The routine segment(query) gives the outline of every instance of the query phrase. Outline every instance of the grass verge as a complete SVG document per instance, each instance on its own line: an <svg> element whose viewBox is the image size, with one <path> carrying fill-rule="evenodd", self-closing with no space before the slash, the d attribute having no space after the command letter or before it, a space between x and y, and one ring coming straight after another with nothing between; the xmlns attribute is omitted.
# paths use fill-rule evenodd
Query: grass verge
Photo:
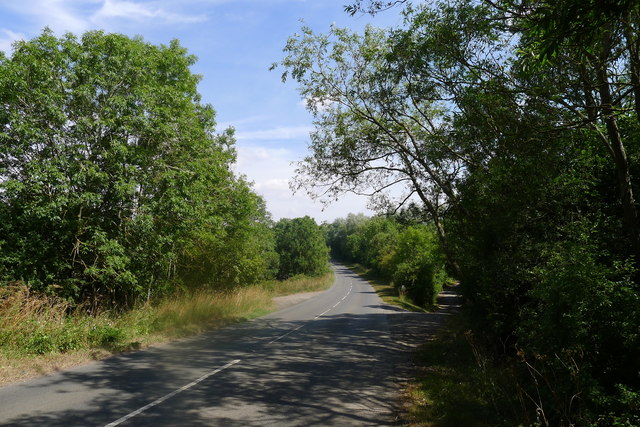
<svg viewBox="0 0 640 427"><path fill-rule="evenodd" d="M403 393L403 408L400 415L405 425L433 427L518 425L512 409L516 399L508 390L515 390L507 384L513 380L513 376L492 364L489 359L474 342L463 313L459 312L448 317L447 321L433 339L426 342L416 349L412 356L416 369L415 378L411 379ZM357 263L346 266L369 282L384 302L410 311L427 312L431 310L413 304L408 298L399 296L390 281L378 276L369 269Z"/></svg>
<svg viewBox="0 0 640 427"><path fill-rule="evenodd" d="M273 297L328 289L334 281L334 276L331 272L321 277L298 276L284 281L270 281L225 292L203 291L167 298L154 304L147 304L119 315L107 312L91 316L87 315L80 309L70 312L68 303L51 297L32 293L26 286L11 286L0 288L0 386L27 378L52 372L125 351L134 350L264 315L274 310Z"/></svg>
<svg viewBox="0 0 640 427"><path fill-rule="evenodd" d="M521 425L522 416L521 397L518 391L516 377L507 366L500 366L491 360L474 341L463 313L458 313L451 316L436 336L419 347L412 356L417 368L416 377L410 382L404 393L404 417L407 426L445 427L454 426L506 426Z"/></svg>
<svg viewBox="0 0 640 427"><path fill-rule="evenodd" d="M362 264L347 264L346 266L351 270L369 282L369 283L384 302L391 305L397 306L409 311L420 312L429 312L429 309L416 305L407 296L400 296L391 281L377 274L371 269L361 265Z"/></svg>

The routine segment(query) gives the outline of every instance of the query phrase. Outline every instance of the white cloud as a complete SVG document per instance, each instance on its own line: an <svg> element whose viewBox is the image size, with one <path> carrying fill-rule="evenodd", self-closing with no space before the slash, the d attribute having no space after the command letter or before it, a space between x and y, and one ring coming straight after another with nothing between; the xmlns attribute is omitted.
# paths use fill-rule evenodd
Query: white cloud
<svg viewBox="0 0 640 427"><path fill-rule="evenodd" d="M334 202L327 206L323 206L319 201L312 200L308 195L301 191L294 194L288 184L295 174L295 163L298 159L295 152L287 149L266 147L239 142L237 146L238 154L238 161L235 167L236 172L243 174L250 180L254 182L254 189L267 201L267 207L274 219L299 217L307 215L315 218L317 222L330 221L338 217L345 217L349 213L364 213L371 216L372 212L367 207L367 198L350 194L340 197L338 201Z"/></svg>
<svg viewBox="0 0 640 427"><path fill-rule="evenodd" d="M121 0L104 0L100 9L90 17L92 22L99 22L105 19L110 19L114 18L138 21L151 20L159 20L165 23L189 23L202 22L207 19L205 15L186 15L168 12L157 4L152 2L144 3L136 3L131 1Z"/></svg>
<svg viewBox="0 0 640 427"><path fill-rule="evenodd" d="M310 126L294 126L292 127L279 127L271 129L252 131L247 131L239 132L235 135L238 140L279 140L300 139L304 139L308 138L309 134L314 128Z"/></svg>
<svg viewBox="0 0 640 427"><path fill-rule="evenodd" d="M307 97L298 102L298 105L307 109L316 110L321 112L327 110L331 106L336 104L336 102L329 99L317 97Z"/></svg>
<svg viewBox="0 0 640 427"><path fill-rule="evenodd" d="M288 193L290 193L289 180L281 178L277 178L275 179L271 179L261 182L256 183L254 187L257 191L262 192L275 192L281 195Z"/></svg>
<svg viewBox="0 0 640 427"><path fill-rule="evenodd" d="M217 129L223 130L231 126L235 128L241 125L249 124L263 121L268 120L273 120L273 117L265 115L257 115L234 120L222 122L217 123Z"/></svg>
<svg viewBox="0 0 640 427"><path fill-rule="evenodd" d="M57 32L65 32L69 31L78 33L87 30L89 27L87 18L83 17L77 6L95 3L94 0L85 1L71 0L20 0L18 1L7 2L5 6L20 14L33 17L40 30L43 26L47 26Z"/></svg>
<svg viewBox="0 0 640 427"><path fill-rule="evenodd" d="M202 14L181 14L173 11L177 2L161 1L136 2L129 0L20 0L16 1L7 1L3 6L18 14L31 17L38 31L46 25L57 33L71 32L76 33L81 33L95 27L110 29L113 23L130 21L139 22L150 22L156 25L161 24L192 23L205 21L207 17Z"/></svg>
<svg viewBox="0 0 640 427"><path fill-rule="evenodd" d="M24 34L20 33L17 33L7 29L0 29L0 50L8 54L12 51L12 45L15 41L19 40L23 40L26 38Z"/></svg>

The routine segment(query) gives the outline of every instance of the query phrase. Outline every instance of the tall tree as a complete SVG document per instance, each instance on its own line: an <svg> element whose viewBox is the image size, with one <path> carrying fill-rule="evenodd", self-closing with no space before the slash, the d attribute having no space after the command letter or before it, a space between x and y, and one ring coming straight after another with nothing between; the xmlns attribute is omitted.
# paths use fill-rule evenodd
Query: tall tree
<svg viewBox="0 0 640 427"><path fill-rule="evenodd" d="M504 1L485 0L497 13L501 14L507 29L521 36L521 65L535 72L560 74L565 85L558 90L550 104L573 114L572 125L594 130L607 150L616 171L618 192L626 227L626 235L634 250L636 262L640 262L640 219L634 191L635 184L628 153L628 132L620 122L629 121L629 111L635 112L635 126L640 125L640 29L638 25L640 17L640 6L637 2L626 0L595 1L591 0L535 1L508 0Z"/></svg>
<svg viewBox="0 0 640 427"><path fill-rule="evenodd" d="M237 205L251 198L235 196L249 191L246 183L236 180L228 166L235 159L233 132L216 135L213 107L201 103L197 88L200 77L190 72L195 60L177 41L158 46L122 35L91 31L78 38L70 34L58 38L48 29L35 39L16 43L11 57L0 58L0 210L0 268L5 280L21 280L72 299L91 299L97 303L132 304L136 299L164 291L177 278L193 240L205 233L222 241L244 214ZM208 261L216 263L216 254L211 254Z"/></svg>

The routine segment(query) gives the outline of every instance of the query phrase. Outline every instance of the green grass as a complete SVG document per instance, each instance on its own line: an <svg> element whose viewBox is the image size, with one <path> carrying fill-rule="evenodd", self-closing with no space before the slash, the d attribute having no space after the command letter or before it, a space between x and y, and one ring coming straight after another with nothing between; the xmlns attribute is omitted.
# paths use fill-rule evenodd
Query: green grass
<svg viewBox="0 0 640 427"><path fill-rule="evenodd" d="M415 426L443 427L472 426L484 427L493 426L514 426L521 425L519 420L528 418L522 412L522 396L517 385L517 376L511 367L492 361L475 341L463 312L460 312L449 316L447 321L433 339L423 344L414 351L413 360L417 368L417 372L404 391L404 403L401 417L406 425ZM428 309L415 305L407 298L400 297L390 281L377 275L370 269L358 264L352 264L346 266L369 282L384 302L411 311L428 312Z"/></svg>
<svg viewBox="0 0 640 427"><path fill-rule="evenodd" d="M332 271L324 275L317 277L312 277L300 275L282 281L274 280L261 283L260 286L270 292L274 296L282 296L305 292L312 292L326 290L333 284L335 277Z"/></svg>
<svg viewBox="0 0 640 427"><path fill-rule="evenodd" d="M154 303L150 303L116 315L110 311L88 316L81 308L70 312L70 306L65 302L56 298L33 293L25 286L0 287L0 384L66 367L111 354L140 348L156 343L213 329L266 314L274 310L273 297L327 289L334 282L334 276L332 272L319 277L298 276L284 281L269 281L224 292L205 291L176 295Z"/></svg>
<svg viewBox="0 0 640 427"><path fill-rule="evenodd" d="M362 264L347 264L346 266L361 277L369 282L369 283L384 302L391 305L397 306L409 311L422 312L429 312L429 309L416 305L407 296L400 296L391 281L377 274L371 269L361 265Z"/></svg>

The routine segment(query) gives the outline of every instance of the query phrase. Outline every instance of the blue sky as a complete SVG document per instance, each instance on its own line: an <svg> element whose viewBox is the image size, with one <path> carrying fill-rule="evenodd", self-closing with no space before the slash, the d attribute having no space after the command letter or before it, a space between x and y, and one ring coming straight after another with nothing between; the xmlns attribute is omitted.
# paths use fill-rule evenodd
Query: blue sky
<svg viewBox="0 0 640 427"><path fill-rule="evenodd" d="M301 20L317 32L326 32L332 23L357 30L369 23L378 26L396 25L401 22L397 10L374 16L349 17L342 9L349 0L167 0L148 1L126 0L0 0L0 49L9 52L15 39L31 39L47 25L59 35L69 31L78 34L93 29L143 36L145 40L156 44L167 43L176 37L199 60L192 70L204 77L199 87L204 102L212 104L216 111L219 127L235 126L237 134L238 162L235 169L254 183L254 187L267 201L268 208L275 219L310 215L320 221L343 217L349 213L368 212L365 197L346 195L326 208L302 194L292 195L288 185L295 167L290 163L301 159L305 155L312 118L306 111L293 82L281 83L279 71L268 71L270 64L282 58L282 49L288 37L300 29Z"/></svg>

